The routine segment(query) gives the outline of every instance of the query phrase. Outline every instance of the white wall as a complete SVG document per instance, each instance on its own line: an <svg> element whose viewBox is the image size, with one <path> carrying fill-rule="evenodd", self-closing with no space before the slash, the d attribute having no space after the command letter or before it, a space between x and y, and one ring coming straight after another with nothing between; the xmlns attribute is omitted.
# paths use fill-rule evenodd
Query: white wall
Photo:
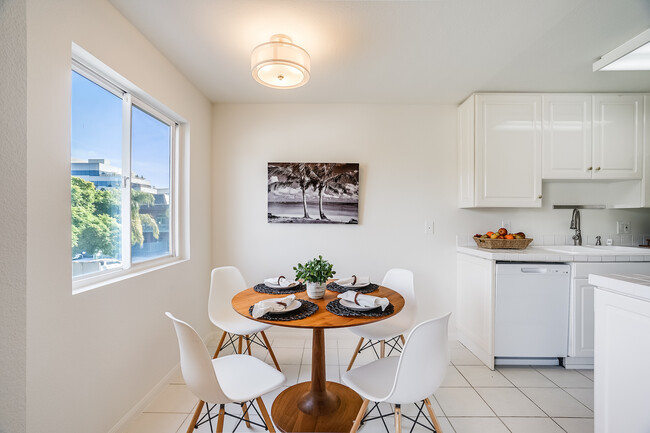
<svg viewBox="0 0 650 433"><path fill-rule="evenodd" d="M571 212L551 209L554 194L558 197L557 187L544 187L544 208L529 210L498 209L490 210L457 209L456 128L456 106L349 105L215 105L213 125L213 162L214 266L232 264L241 268L249 285L278 273L293 275L292 265L321 254L331 262L340 276L348 274L369 275L373 281L380 281L387 269L395 266L414 270L417 292L420 302L419 320L455 309L456 289L456 235L499 228L502 218L511 220L512 228L533 235L572 233L568 228ZM266 217L267 161L336 162L360 162L360 225L303 225L269 224ZM620 219L630 220L635 233L650 233L650 210L583 210L583 226L585 233L602 234L615 232L615 220ZM428 218L435 221L434 236L424 235L424 223Z"/></svg>
<svg viewBox="0 0 650 433"><path fill-rule="evenodd" d="M0 313L0 390L0 432L24 433L26 426L26 314L27 302L26 295L26 202L26 174L27 162L26 155L27 115L26 92L27 83L26 70L27 63L26 54L27 31L26 26L26 9L24 0L0 0L0 99L4 101L0 105L0 194L3 204L0 208Z"/></svg>
<svg viewBox="0 0 650 433"><path fill-rule="evenodd" d="M27 380L27 432L108 432L178 363L178 350L173 328L163 314L167 309L194 324L203 335L211 331L205 306L209 282L209 266L211 262L210 207L211 103L121 15L105 0L27 0ZM189 212L191 232L191 260L103 287L75 295L71 293L70 200L70 75L72 42L77 44L188 121L191 129Z"/></svg>

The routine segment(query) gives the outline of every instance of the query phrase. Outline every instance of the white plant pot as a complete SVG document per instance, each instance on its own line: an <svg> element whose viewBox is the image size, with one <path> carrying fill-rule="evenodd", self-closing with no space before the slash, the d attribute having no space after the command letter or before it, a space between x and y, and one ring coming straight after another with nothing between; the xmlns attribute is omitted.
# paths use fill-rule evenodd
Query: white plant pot
<svg viewBox="0 0 650 433"><path fill-rule="evenodd" d="M320 283L306 282L306 289L308 297L312 299L323 299L326 289L326 283Z"/></svg>

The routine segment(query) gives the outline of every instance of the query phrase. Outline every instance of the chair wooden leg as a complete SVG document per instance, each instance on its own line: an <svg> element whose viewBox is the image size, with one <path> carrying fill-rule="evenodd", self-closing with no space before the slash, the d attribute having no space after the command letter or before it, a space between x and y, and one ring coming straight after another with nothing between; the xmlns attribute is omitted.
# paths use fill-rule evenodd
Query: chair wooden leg
<svg viewBox="0 0 650 433"><path fill-rule="evenodd" d="M202 409L205 403L204 401L199 401L199 402L196 409L192 419L186 433L190 433L193 431L199 417Z"/></svg>
<svg viewBox="0 0 650 433"><path fill-rule="evenodd" d="M355 350L352 358L350 362L346 371L349 371L351 368L363 343L364 339L365 338L361 337L357 346Z"/></svg>
<svg viewBox="0 0 650 433"><path fill-rule="evenodd" d="M350 433L356 433L359 427L367 409L368 403L369 405L369 400L365 399L364 399L361 407L356 418L350 431Z"/></svg>
<svg viewBox="0 0 650 433"><path fill-rule="evenodd" d="M243 337L240 335L238 338L238 354L242 354L242 345Z"/></svg>
<svg viewBox="0 0 650 433"><path fill-rule="evenodd" d="M265 423L266 424L269 431L269 433L275 433L275 430L271 419L264 404L262 397L258 397L256 400L260 409L262 415Z"/></svg>
<svg viewBox="0 0 650 433"><path fill-rule="evenodd" d="M442 433L442 431L440 427L437 419L431 405L429 398L426 398L424 401L425 403L430 416L435 428L436 432L437 433Z"/></svg>
<svg viewBox="0 0 650 433"><path fill-rule="evenodd" d="M395 419L395 432L397 433L401 433L401 408L399 404L397 404L395 408L395 415L394 413Z"/></svg>
<svg viewBox="0 0 650 433"><path fill-rule="evenodd" d="M405 338L403 334L402 335L401 333L400 338L402 342L402 344L405 344Z"/></svg>
<svg viewBox="0 0 650 433"><path fill-rule="evenodd" d="M224 341L227 334L228 333L224 331L218 345L213 357L213 359L216 359L222 347Z"/></svg>
<svg viewBox="0 0 650 433"><path fill-rule="evenodd" d="M277 370L281 371L280 367L278 363L274 353L268 339L267 338L264 331L260 331L268 351L274 363Z"/></svg>
<svg viewBox="0 0 650 433"><path fill-rule="evenodd" d="M249 335L244 336L246 337L247 347L247 351L250 356L252 356L251 347L251 340Z"/></svg>
<svg viewBox="0 0 650 433"><path fill-rule="evenodd" d="M220 406L218 418L216 433L223 433L223 429L225 414L225 406L226 405L222 404Z"/></svg>
<svg viewBox="0 0 650 433"><path fill-rule="evenodd" d="M381 340L380 343L380 358L384 358L385 356L385 340Z"/></svg>
<svg viewBox="0 0 650 433"><path fill-rule="evenodd" d="M242 403L241 405L243 413L243 416L245 420L246 427L250 428L250 420L248 410L246 403Z"/></svg>

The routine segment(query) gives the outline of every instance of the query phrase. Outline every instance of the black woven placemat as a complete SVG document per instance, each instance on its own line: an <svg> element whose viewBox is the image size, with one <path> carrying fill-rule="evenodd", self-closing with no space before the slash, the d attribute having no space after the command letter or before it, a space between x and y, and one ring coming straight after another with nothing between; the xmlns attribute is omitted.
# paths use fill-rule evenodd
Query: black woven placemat
<svg viewBox="0 0 650 433"><path fill-rule="evenodd" d="M342 306L339 299L335 299L327 304L326 309L330 312L336 315L348 317L381 317L389 315L394 312L394 307L391 302L382 312L381 307L378 307L370 310L362 311L352 309Z"/></svg>
<svg viewBox="0 0 650 433"><path fill-rule="evenodd" d="M254 286L254 291L261 293L278 295L291 294L301 292L306 290L305 284L301 283L297 285L290 288L277 289L266 286L263 282Z"/></svg>
<svg viewBox="0 0 650 433"><path fill-rule="evenodd" d="M318 305L312 302L306 300L300 299L301 305L298 309L291 311L283 313L267 313L259 318L260 319L272 321L287 321L298 320L303 319L312 315L319 309ZM249 314L252 316L253 305L249 309Z"/></svg>
<svg viewBox="0 0 650 433"><path fill-rule="evenodd" d="M353 290L359 293L364 294L373 292L378 289L379 285L371 283L368 286L359 288L352 288L339 285L333 282L326 286L328 290L340 293L343 293L349 290Z"/></svg>

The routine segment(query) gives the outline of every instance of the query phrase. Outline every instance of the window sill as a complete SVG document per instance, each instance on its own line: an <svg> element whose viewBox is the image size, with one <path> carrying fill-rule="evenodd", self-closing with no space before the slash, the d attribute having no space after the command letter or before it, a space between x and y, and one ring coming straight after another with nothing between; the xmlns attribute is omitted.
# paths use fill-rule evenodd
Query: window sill
<svg viewBox="0 0 650 433"><path fill-rule="evenodd" d="M75 295L109 285L151 272L159 270L182 263L187 262L189 259L181 257L166 257L159 259L153 260L133 265L128 270L118 270L110 272L105 272L101 274L77 279L72 281L72 294Z"/></svg>

